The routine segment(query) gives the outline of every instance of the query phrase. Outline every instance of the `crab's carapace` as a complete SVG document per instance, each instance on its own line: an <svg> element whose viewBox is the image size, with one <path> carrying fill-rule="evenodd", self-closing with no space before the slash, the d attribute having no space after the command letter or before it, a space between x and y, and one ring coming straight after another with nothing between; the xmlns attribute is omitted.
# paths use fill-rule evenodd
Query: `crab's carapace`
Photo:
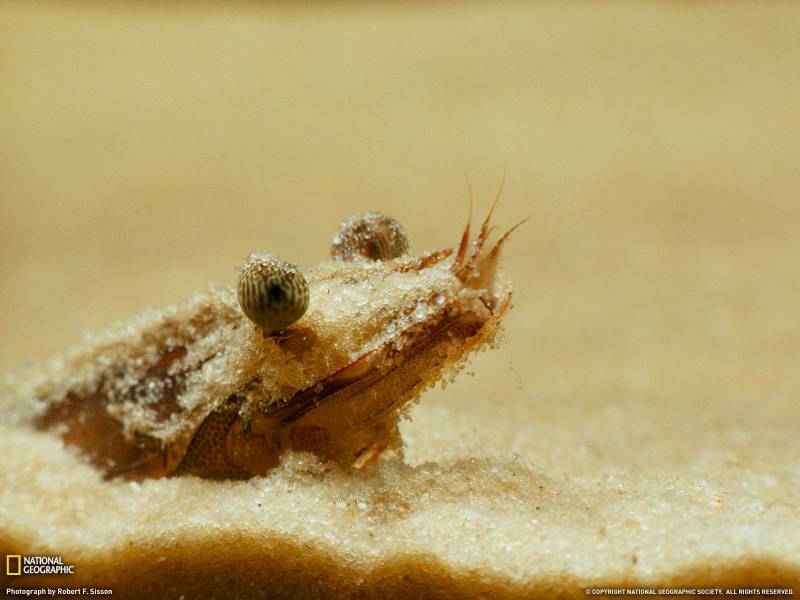
<svg viewBox="0 0 800 600"><path fill-rule="evenodd" d="M423 390L459 367L471 351L492 341L511 300L510 286L496 275L498 253L509 234L488 247L489 217L473 241L467 227L457 247L385 260L329 261L307 273L310 300L304 317L279 335L266 335L241 313L233 286L196 294L186 303L148 312L88 338L84 344L16 380L13 393L30 401L32 423L40 430L58 432L67 444L77 446L106 477L144 478L180 474L225 478L265 474L287 449L309 451L347 467L359 467L376 459L385 451L403 452L397 425L403 411Z"/></svg>

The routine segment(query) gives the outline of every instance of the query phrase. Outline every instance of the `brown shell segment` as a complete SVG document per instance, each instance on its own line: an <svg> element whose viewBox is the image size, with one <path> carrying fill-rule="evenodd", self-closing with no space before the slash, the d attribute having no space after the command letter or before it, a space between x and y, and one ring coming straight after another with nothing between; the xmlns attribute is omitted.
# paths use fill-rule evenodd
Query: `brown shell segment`
<svg viewBox="0 0 800 600"><path fill-rule="evenodd" d="M194 474L210 478L240 478L248 476L248 472L241 469L229 460L229 450L227 442L230 432L237 422L239 405L242 400L233 395L226 403L207 416L195 434L176 470L180 474Z"/></svg>
<svg viewBox="0 0 800 600"><path fill-rule="evenodd" d="M246 316L266 332L283 330L302 317L308 307L310 294L309 287L305 277L298 267L266 253L255 253L248 258L241 267L237 288L239 304Z"/></svg>
<svg viewBox="0 0 800 600"><path fill-rule="evenodd" d="M337 233L333 238L330 252L333 258L341 260L352 260L359 257L363 257L372 260L390 260L408 253L410 246L408 236L404 228L394 219L378 212L367 212L355 214L343 221Z"/></svg>

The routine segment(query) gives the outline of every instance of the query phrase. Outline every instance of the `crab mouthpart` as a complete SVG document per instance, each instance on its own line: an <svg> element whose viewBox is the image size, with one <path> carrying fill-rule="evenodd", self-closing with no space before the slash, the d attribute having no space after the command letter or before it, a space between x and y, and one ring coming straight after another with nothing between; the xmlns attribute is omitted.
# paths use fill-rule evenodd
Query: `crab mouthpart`
<svg viewBox="0 0 800 600"><path fill-rule="evenodd" d="M470 204L470 214L461 239L452 269L455 274L463 283L466 287L477 290L484 290L486 294L480 296L484 303L493 312L503 296L497 293L496 284L496 276L500 251L503 245L517 228L528 220L528 217L514 225L501 236L490 250L486 251L486 242L493 228L490 224L492 214L499 198L499 192L475 240L470 240L470 225L472 208Z"/></svg>

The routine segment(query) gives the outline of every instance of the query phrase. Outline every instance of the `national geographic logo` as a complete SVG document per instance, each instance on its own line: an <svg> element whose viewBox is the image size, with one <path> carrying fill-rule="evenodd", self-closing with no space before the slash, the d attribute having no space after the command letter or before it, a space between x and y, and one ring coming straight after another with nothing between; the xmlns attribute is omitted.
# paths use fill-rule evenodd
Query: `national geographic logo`
<svg viewBox="0 0 800 600"><path fill-rule="evenodd" d="M21 574L21 555L6 555L6 576L16 576Z"/></svg>
<svg viewBox="0 0 800 600"><path fill-rule="evenodd" d="M24 555L6 555L6 576L32 575L49 574L74 574L74 565L64 564L61 556L32 555L30 556Z"/></svg>

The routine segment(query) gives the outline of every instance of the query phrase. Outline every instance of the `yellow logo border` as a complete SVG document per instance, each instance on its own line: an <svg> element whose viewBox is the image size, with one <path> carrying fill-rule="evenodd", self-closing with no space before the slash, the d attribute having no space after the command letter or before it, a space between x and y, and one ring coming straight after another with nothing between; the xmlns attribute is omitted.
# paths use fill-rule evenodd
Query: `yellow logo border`
<svg viewBox="0 0 800 600"><path fill-rule="evenodd" d="M21 575L22 557L21 555L6 555L6 576L17 576ZM16 558L18 562L17 563L17 572L11 572L10 562L12 558Z"/></svg>

